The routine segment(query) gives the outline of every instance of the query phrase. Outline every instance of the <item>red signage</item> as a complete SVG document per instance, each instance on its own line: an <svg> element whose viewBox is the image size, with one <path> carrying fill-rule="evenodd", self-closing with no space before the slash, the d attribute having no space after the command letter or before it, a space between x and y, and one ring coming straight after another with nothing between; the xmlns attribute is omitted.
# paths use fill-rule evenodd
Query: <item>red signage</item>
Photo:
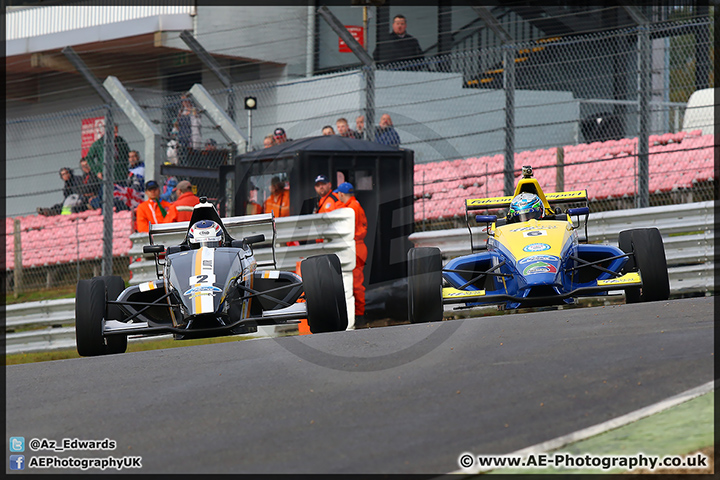
<svg viewBox="0 0 720 480"><path fill-rule="evenodd" d="M87 154L92 144L98 139L104 135L105 125L105 116L101 117L87 118L82 120L81 135L81 156L84 158Z"/></svg>
<svg viewBox="0 0 720 480"><path fill-rule="evenodd" d="M364 47L364 28L361 26L344 26L354 38L360 45ZM347 52L351 52L351 50L341 38L339 38L339 52L343 53Z"/></svg>

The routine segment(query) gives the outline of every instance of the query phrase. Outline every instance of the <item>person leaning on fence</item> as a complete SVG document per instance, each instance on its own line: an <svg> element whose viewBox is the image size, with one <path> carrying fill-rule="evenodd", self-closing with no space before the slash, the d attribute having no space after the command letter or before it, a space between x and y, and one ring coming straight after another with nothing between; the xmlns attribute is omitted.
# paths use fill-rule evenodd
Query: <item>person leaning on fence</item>
<svg viewBox="0 0 720 480"><path fill-rule="evenodd" d="M171 204L163 200L159 200L160 194L160 186L155 180L146 181L145 190L147 200L139 204L136 211L136 232L149 232L149 224L155 224L166 223L166 217Z"/></svg>
<svg viewBox="0 0 720 480"><path fill-rule="evenodd" d="M367 219L364 210L355 197L353 185L346 181L338 186L336 192L339 199L335 206L336 209L343 208L352 208L355 212L355 235L354 237L356 245L356 265L353 271L353 289L355 300L355 328L361 328L367 326L364 320L365 304L364 269L365 263L367 259L367 248L364 242L367 232Z"/></svg>
<svg viewBox="0 0 720 480"><path fill-rule="evenodd" d="M419 66L424 60L424 55L417 39L407 33L407 19L402 15L396 15L393 20L391 32L381 37L373 54L373 58L379 63L390 63L404 61L411 61L413 65L405 66L397 66L397 69L404 70L416 70L425 69L424 65Z"/></svg>
<svg viewBox="0 0 720 480"><path fill-rule="evenodd" d="M194 206L200 203L199 198L193 193L191 183L186 180L182 180L177 185L174 190L178 192L179 196L176 201L171 204L166 217L166 223L190 221Z"/></svg>
<svg viewBox="0 0 720 480"><path fill-rule="evenodd" d="M279 127L274 130L273 135L274 140L275 144L279 144L284 143L288 141L292 141L292 139L288 139L287 135L285 131L282 127Z"/></svg>
<svg viewBox="0 0 720 480"><path fill-rule="evenodd" d="M285 188L285 183L279 177L275 176L271 178L270 195L264 203L263 209L264 213L274 213L275 217L285 217L290 215L290 195L289 190Z"/></svg>
<svg viewBox="0 0 720 480"><path fill-rule="evenodd" d="M400 144L400 139L399 135L393 126L391 118L389 114L382 114L379 125L375 133L375 142L386 145L397 146Z"/></svg>
<svg viewBox="0 0 720 480"><path fill-rule="evenodd" d="M366 139L366 133L364 129L365 125L365 119L364 115L360 115L355 119L356 125L356 130L353 132L356 139Z"/></svg>
<svg viewBox="0 0 720 480"><path fill-rule="evenodd" d="M356 132L349 128L348 123L346 119L341 117L336 122L337 133L339 136L353 138L359 138L356 136Z"/></svg>

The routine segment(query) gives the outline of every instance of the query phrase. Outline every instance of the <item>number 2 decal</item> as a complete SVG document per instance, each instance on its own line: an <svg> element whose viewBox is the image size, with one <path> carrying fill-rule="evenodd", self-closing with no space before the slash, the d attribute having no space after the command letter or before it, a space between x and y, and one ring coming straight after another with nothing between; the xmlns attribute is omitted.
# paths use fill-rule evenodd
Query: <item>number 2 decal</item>
<svg viewBox="0 0 720 480"><path fill-rule="evenodd" d="M215 275L203 274L199 275L189 277L189 284L192 285L197 284L201 284L214 283L215 281Z"/></svg>

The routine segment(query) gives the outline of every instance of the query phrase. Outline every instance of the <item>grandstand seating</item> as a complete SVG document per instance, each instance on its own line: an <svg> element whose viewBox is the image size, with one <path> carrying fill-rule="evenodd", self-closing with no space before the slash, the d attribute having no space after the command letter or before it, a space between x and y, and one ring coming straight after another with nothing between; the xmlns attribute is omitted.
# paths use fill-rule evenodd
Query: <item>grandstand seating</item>
<svg viewBox="0 0 720 480"><path fill-rule="evenodd" d="M469 198L502 196L504 191L504 154L489 155L415 165L415 221L440 219L464 215L464 199ZM564 190L587 190L590 200L617 199L635 197L638 138L624 138L616 140L564 146ZM650 193L660 193L692 188L693 184L714 180L713 135L702 135L700 130L649 136L649 153ZM556 191L556 173L557 151L553 148L519 152L515 154L515 177L523 165L532 165L536 176L546 192Z"/></svg>
<svg viewBox="0 0 720 480"><path fill-rule="evenodd" d="M67 215L47 216L33 215L15 217L20 220L23 267L28 268L90 260L102 258L103 242L103 219L99 210ZM129 236L132 232L132 212L122 211L113 214L113 256L127 256L132 245ZM10 270L14 269L14 218L6 218L6 268Z"/></svg>

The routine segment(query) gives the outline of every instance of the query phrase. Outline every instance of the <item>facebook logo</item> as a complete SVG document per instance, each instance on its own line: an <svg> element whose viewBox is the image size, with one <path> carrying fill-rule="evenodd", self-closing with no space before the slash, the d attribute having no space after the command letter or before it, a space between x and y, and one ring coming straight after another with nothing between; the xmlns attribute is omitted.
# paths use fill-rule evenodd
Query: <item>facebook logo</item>
<svg viewBox="0 0 720 480"><path fill-rule="evenodd" d="M10 451L13 452L24 452L25 446L25 442L24 437L10 437Z"/></svg>
<svg viewBox="0 0 720 480"><path fill-rule="evenodd" d="M10 469L13 470L24 470L25 460L25 459L24 455L11 455L10 458Z"/></svg>

